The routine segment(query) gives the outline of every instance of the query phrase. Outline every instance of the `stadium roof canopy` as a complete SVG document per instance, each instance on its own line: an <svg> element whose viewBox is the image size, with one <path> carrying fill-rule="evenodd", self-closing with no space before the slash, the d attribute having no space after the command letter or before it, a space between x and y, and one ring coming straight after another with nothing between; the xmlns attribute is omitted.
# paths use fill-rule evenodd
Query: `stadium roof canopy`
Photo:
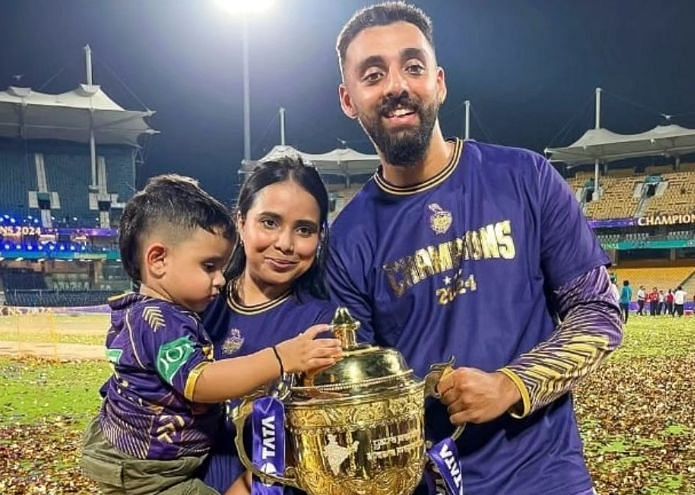
<svg viewBox="0 0 695 495"><path fill-rule="evenodd" d="M251 172L258 163L287 156L300 156L305 162L314 166L321 174L342 176L348 178L355 175L370 174L376 170L380 162L379 155L365 154L349 148L340 148L321 154L306 153L287 145L275 145L267 154L257 161L250 161L243 164L241 172Z"/></svg>
<svg viewBox="0 0 695 495"><path fill-rule="evenodd" d="M10 86L6 91L0 91L0 137L27 139L53 139L89 143L92 130L97 144L121 144L137 147L139 135L149 135L159 133L146 123L145 118L152 116L155 112L150 110L142 111L125 110L106 95L98 85L81 84L74 90L59 94L48 94L34 91L30 88Z"/></svg>
<svg viewBox="0 0 695 495"><path fill-rule="evenodd" d="M695 129L689 129L676 125L658 126L646 132L635 134L618 134L603 128L589 130L572 145L562 148L547 148L545 153L550 154L552 162L564 162L572 166L599 162L604 163L631 158L653 156L679 156L695 152Z"/></svg>

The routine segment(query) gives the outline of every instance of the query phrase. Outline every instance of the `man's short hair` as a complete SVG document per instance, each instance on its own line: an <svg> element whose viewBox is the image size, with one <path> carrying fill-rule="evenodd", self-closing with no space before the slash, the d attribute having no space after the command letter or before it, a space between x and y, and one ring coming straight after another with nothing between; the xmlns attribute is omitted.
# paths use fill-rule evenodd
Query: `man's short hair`
<svg viewBox="0 0 695 495"><path fill-rule="evenodd" d="M387 2L367 7L355 13L351 19L345 24L338 37L336 46L341 73L343 69L347 50L349 45L360 32L371 27L384 26L399 22L405 22L415 25L423 34L434 50L432 20L419 8L401 1Z"/></svg>
<svg viewBox="0 0 695 495"><path fill-rule="evenodd" d="M172 239L182 239L198 227L214 234L220 233L233 242L236 235L232 215L225 206L202 189L195 179L174 174L152 177L144 189L133 196L128 202L120 219L119 232L119 245L122 262L125 270L134 282L140 282L141 245L144 238L158 228L165 226Z"/></svg>

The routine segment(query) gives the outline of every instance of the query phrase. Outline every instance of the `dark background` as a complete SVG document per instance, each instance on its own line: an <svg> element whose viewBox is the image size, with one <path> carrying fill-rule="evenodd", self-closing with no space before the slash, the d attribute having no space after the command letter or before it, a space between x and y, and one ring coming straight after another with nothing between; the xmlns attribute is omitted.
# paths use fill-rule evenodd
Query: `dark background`
<svg viewBox="0 0 695 495"><path fill-rule="evenodd" d="M535 149L570 144L593 124L593 91L597 85L604 89L602 125L618 133L641 132L665 121L661 114L673 114L671 122L695 128L695 1L689 0L435 0L415 2L433 17L439 63L446 69L449 95L440 117L446 135L463 135L463 100L473 101L472 136L478 140ZM93 49L95 79L116 102L131 110L148 107L157 111L150 123L162 133L148 140L138 186L153 174L172 171L198 177L206 189L222 199L230 200L243 152L241 32L240 23L211 0L0 0L0 87L18 85L55 93L66 91L85 81L83 47L88 42ZM370 2L347 0L277 0L269 12L249 20L252 133L252 158L259 158L279 141L278 107L287 108L288 143L308 152L325 152L341 145L340 139L359 151L374 152L359 126L342 115L337 98L338 72L334 47L338 31L355 10Z"/></svg>

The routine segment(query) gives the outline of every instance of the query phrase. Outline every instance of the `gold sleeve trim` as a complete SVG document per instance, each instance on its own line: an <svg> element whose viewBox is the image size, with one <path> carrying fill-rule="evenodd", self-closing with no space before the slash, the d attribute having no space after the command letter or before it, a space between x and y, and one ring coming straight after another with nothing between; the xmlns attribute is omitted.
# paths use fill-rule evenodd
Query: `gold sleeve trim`
<svg viewBox="0 0 695 495"><path fill-rule="evenodd" d="M212 362L208 361L204 361L195 366L191 371L188 376L184 391L184 397L188 400L192 402L197 382L204 369Z"/></svg>
<svg viewBox="0 0 695 495"><path fill-rule="evenodd" d="M512 406L509 412L511 416L517 419L525 418L531 411L531 402L530 395L524 383L519 376L508 368L503 368L497 371L502 373L512 381L519 391L522 398L523 409L520 412L517 405Z"/></svg>

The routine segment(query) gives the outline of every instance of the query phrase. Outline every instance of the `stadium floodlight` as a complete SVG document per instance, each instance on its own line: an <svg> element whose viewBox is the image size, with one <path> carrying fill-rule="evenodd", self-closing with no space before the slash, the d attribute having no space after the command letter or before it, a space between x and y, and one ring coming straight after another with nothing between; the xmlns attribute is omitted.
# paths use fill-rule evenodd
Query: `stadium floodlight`
<svg viewBox="0 0 695 495"><path fill-rule="evenodd" d="M262 13L270 9L275 1L271 0L217 0L218 5L224 10L235 15L242 15Z"/></svg>
<svg viewBox="0 0 695 495"><path fill-rule="evenodd" d="M258 15L269 10L274 2L274 0L217 0L217 4L224 10L233 15L240 17L242 22L242 65L243 87L243 114L244 136L244 162L251 160L250 115L250 93L249 70L248 37L248 18L253 15Z"/></svg>

